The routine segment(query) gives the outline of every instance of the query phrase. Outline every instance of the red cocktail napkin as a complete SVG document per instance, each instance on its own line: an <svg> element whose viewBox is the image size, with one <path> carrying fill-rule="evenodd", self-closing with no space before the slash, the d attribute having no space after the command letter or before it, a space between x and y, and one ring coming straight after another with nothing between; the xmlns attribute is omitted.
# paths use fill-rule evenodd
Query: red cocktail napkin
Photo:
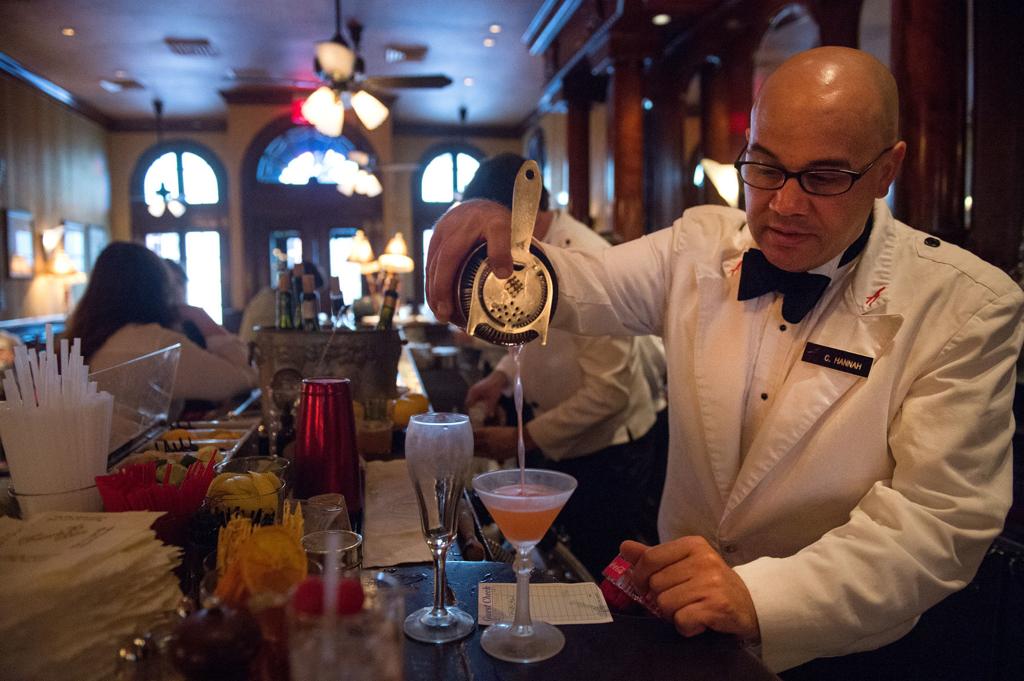
<svg viewBox="0 0 1024 681"><path fill-rule="evenodd" d="M188 520L200 507L215 473L213 463L195 463L189 467L181 485L170 484L171 467L167 465L163 481L156 480L156 461L127 465L116 473L95 477L96 483L107 511L125 511L142 510L167 512L152 525L158 537L166 543L184 547L187 535Z"/></svg>

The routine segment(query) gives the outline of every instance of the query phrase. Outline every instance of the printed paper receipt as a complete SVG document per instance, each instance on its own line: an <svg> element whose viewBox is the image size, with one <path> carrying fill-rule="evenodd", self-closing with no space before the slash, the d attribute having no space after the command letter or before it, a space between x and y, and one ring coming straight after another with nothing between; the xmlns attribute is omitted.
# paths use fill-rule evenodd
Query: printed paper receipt
<svg viewBox="0 0 1024 681"><path fill-rule="evenodd" d="M553 625L609 623L613 620L598 586L591 582L571 584L530 584L530 608L532 619L544 621ZM478 620L480 625L488 625L503 621L513 621L515 608L515 584L480 582L478 590Z"/></svg>

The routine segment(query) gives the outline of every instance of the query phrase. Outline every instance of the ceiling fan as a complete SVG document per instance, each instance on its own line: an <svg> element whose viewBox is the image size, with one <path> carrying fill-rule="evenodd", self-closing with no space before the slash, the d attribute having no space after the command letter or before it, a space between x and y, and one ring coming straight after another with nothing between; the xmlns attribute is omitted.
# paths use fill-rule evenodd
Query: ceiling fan
<svg viewBox="0 0 1024 681"><path fill-rule="evenodd" d="M342 130L345 106L350 105L366 129L373 130L389 116L388 108L371 92L379 88L441 88L451 84L451 79L445 75L397 76L370 77L365 75L365 63L359 53L359 48L363 27L358 21L350 19L347 27L352 44L341 33L341 0L335 0L335 32L331 39L317 43L313 69L323 84L312 93L302 106L303 116L321 133L330 136L339 136Z"/></svg>

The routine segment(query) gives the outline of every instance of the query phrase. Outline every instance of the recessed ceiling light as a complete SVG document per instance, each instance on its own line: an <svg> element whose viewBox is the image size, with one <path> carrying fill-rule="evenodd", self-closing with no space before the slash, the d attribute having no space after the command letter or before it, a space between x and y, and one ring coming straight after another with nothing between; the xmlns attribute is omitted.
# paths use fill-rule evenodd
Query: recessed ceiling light
<svg viewBox="0 0 1024 681"><path fill-rule="evenodd" d="M61 34L67 37L72 37L76 35L76 31L73 27L67 26L69 27L61 27Z"/></svg>
<svg viewBox="0 0 1024 681"><path fill-rule="evenodd" d="M490 24L489 29L490 33L495 34L499 34L502 30L502 26L499 24Z"/></svg>
<svg viewBox="0 0 1024 681"><path fill-rule="evenodd" d="M469 87L473 86L475 82L473 78L471 77L466 77L463 82L465 86Z"/></svg>
<svg viewBox="0 0 1024 681"><path fill-rule="evenodd" d="M667 24L671 21L671 17L667 14L662 13L655 15L652 19L652 23L657 26L663 26Z"/></svg>
<svg viewBox="0 0 1024 681"><path fill-rule="evenodd" d="M488 37L483 40L483 44L484 46L489 48L494 46L496 41L492 38Z"/></svg>

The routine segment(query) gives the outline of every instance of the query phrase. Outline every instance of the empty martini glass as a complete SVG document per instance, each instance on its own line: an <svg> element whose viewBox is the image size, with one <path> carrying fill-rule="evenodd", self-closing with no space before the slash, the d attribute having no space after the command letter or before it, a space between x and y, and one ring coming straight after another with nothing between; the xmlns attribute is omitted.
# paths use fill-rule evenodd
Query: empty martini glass
<svg viewBox="0 0 1024 681"><path fill-rule="evenodd" d="M564 647L565 637L556 627L544 622L533 622L530 615L529 600L529 579L533 565L529 553L544 535L576 487L576 481L572 476L558 472L534 469L509 469L480 474L473 479L473 488L510 543L518 550L515 566L517 576L514 621L497 623L489 627L481 636L481 646L488 654L501 660L524 663L540 661L552 657Z"/></svg>

